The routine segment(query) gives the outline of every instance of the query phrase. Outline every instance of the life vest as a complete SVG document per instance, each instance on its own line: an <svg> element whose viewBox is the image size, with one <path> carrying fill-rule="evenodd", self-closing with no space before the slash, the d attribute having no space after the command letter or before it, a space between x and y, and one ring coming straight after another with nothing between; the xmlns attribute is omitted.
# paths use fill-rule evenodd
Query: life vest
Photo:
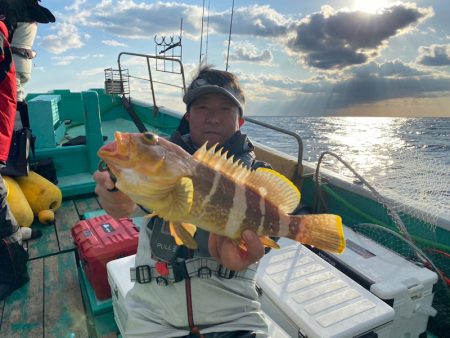
<svg viewBox="0 0 450 338"><path fill-rule="evenodd" d="M0 54L0 161L6 161L8 157L13 130L16 111L16 100L17 96L16 87L16 78L15 67L12 59L12 55L8 39L8 31L5 24L0 20L0 42L2 45L3 53Z"/></svg>

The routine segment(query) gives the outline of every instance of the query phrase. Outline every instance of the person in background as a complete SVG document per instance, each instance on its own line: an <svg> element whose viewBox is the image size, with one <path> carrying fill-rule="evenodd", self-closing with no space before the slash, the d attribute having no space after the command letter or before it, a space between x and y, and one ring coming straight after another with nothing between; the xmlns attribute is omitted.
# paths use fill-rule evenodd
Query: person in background
<svg viewBox="0 0 450 338"><path fill-rule="evenodd" d="M15 69L8 40L9 34L3 19L6 17L0 13L0 169L5 166L8 157L13 131L14 121L16 113L16 90ZM0 239L14 235L19 243L22 238L18 225L6 201L7 191L4 181L0 172Z"/></svg>
<svg viewBox="0 0 450 338"><path fill-rule="evenodd" d="M255 285L257 262L264 254L264 248L256 234L247 230L242 234L248 250L243 250L233 241L198 228L194 236L200 247L193 251L182 245L177 245L168 230L168 224L158 217L154 217L141 229L135 267L130 271L136 283L127 295L125 302L128 310L128 318L125 330L125 337L203 337L207 338L256 337L268 337L268 328L261 310ZM211 145L218 143L231 155L251 169L264 165L255 160L254 148L248 137L239 131L244 121L244 94L236 77L230 73L206 66L201 68L183 98L188 110L183 120L183 131L176 131L170 140L192 154L207 141ZM110 192L114 185L107 172L95 172L94 177L97 183L96 192L105 211L116 219L131 214L136 206L127 195L119 191Z"/></svg>
<svg viewBox="0 0 450 338"><path fill-rule="evenodd" d="M16 69L17 97L17 108L20 114L28 116L24 87L27 82L31 79L31 75L34 57L36 57L36 53L33 49L34 41L37 33L38 23L44 23L55 22L55 17L48 9L38 4L38 0L1 0L7 10L7 22L10 33L10 39L11 49ZM20 115L16 118L15 129L21 128Z"/></svg>
<svg viewBox="0 0 450 338"><path fill-rule="evenodd" d="M2 52L2 75L0 79L2 83L1 93L0 130L0 166L4 166L8 157L9 150L13 132L22 128L21 118L28 119L28 110L25 100L24 85L31 78L32 59L36 54L32 49L37 30L37 23L46 23L55 21L53 14L47 9L39 5L37 0L0 0L0 13L2 28ZM6 188L2 178L0 185L1 197L0 226L12 229L16 229L18 226L6 202ZM21 227L18 233L19 241L42 236L40 230L34 230L28 227ZM0 236L2 235L0 228Z"/></svg>
<svg viewBox="0 0 450 338"><path fill-rule="evenodd" d="M27 269L28 256L22 246L22 233L18 224L12 213L7 201L7 192L6 181L2 178L1 169L4 167L9 154L10 144L12 140L14 119L16 112L16 95L15 70L8 39L8 31L3 21L4 17L0 10L0 241L0 301L2 301L7 297L15 290L26 284L29 280Z"/></svg>

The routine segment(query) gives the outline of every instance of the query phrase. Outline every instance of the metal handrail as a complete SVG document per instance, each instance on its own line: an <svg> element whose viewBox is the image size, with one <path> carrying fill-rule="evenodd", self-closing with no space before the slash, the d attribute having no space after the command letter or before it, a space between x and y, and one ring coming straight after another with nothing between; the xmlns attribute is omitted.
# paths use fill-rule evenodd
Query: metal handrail
<svg viewBox="0 0 450 338"><path fill-rule="evenodd" d="M133 56L142 57L146 59L149 77L150 86L152 95L153 105L156 111L158 111L158 107L156 104L156 100L155 93L153 85L154 82L171 86L175 86L174 85L167 83L157 81L153 81L151 69L150 64L150 59L162 60L166 61L170 61L178 63L180 67L180 71L182 78L182 87L180 87L185 94L186 88L184 70L182 62L178 59L161 56L127 52L121 52L118 56L118 64L120 79L120 81L123 81L122 74L121 59L122 55L126 55Z"/></svg>
<svg viewBox="0 0 450 338"><path fill-rule="evenodd" d="M279 132L293 137L297 140L298 146L298 154L297 165L295 174L299 176L293 179L295 180L298 178L301 182L301 180L303 176L303 167L302 163L303 153L303 142L300 136L296 133L276 126L247 117L244 117L245 120L252 123L256 124L269 129L274 130Z"/></svg>

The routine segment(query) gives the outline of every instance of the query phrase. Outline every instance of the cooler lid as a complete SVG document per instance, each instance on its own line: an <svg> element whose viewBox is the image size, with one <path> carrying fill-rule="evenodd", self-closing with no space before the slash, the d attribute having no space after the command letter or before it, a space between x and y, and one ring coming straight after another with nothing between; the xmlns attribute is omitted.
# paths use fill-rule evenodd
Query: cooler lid
<svg viewBox="0 0 450 338"><path fill-rule="evenodd" d="M393 299L400 296L400 295L418 291L420 289L431 289L433 285L437 282L437 274L427 268L421 267L405 259L395 252L377 243L371 239L361 234L354 231L348 227L344 227L344 235L346 239L346 248L342 254L332 254L335 260L345 263L345 265L371 281L370 290L379 297L385 300Z"/></svg>
<svg viewBox="0 0 450 338"><path fill-rule="evenodd" d="M291 322L295 323L308 337L352 337L388 323L394 319L394 310L385 303L305 247L295 242L283 238L279 242L281 250L273 250L262 259L258 268L257 281L262 288L266 296L284 312Z"/></svg>

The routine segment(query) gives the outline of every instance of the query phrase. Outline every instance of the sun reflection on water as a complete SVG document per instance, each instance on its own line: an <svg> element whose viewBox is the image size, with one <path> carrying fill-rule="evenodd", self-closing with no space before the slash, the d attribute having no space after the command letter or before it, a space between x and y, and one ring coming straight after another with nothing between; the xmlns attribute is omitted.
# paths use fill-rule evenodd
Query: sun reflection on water
<svg viewBox="0 0 450 338"><path fill-rule="evenodd" d="M385 170L392 164L392 155L398 150L405 147L405 141L398 137L398 130L404 127L401 119L382 118L356 117L345 121L337 119L333 121L336 129L323 132L321 136L329 146L329 150L338 154L349 163L363 176L367 175L371 176L376 170L377 176L383 175ZM327 164L331 165L335 171L338 164L337 159L330 158L325 160Z"/></svg>
<svg viewBox="0 0 450 338"><path fill-rule="evenodd" d="M341 117L268 117L261 120L295 132L302 137L304 150L303 157L306 161L315 162L323 151L331 151L340 156L362 175L367 178L378 177L385 174L385 171L395 164L394 157L395 153L410 146L404 137L408 127L408 119L401 118ZM295 156L297 155L297 145L293 138L275 132L269 135L263 128L253 125L247 125L243 128L254 140ZM324 158L323 165L352 179L353 175L335 158L329 156Z"/></svg>

